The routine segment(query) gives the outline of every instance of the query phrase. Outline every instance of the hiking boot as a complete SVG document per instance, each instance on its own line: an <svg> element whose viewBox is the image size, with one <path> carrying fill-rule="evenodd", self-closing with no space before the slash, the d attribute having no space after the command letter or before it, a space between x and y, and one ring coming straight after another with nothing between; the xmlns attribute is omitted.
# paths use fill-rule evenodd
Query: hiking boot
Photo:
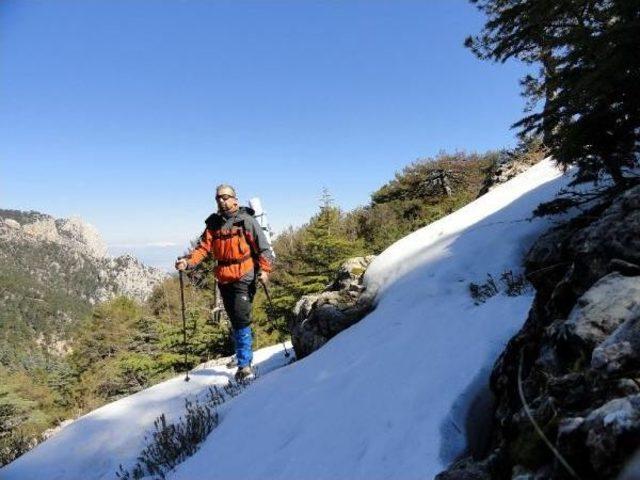
<svg viewBox="0 0 640 480"><path fill-rule="evenodd" d="M247 382L252 380L256 377L251 366L245 366L243 367L239 367L235 374L236 381L241 382Z"/></svg>

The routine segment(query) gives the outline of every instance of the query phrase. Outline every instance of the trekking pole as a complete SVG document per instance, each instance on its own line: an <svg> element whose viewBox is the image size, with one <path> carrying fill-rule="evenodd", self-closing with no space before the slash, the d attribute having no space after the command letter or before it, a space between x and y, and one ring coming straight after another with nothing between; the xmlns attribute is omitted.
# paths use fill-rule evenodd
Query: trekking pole
<svg viewBox="0 0 640 480"><path fill-rule="evenodd" d="M213 303L214 307L212 311L212 316L213 322L219 324L221 315L221 309L218 305L219 300L218 295L218 288L217 281L214 277L213 286Z"/></svg>
<svg viewBox="0 0 640 480"><path fill-rule="evenodd" d="M179 277L181 300L181 309L183 324L183 343L184 359L186 371L186 376L184 381L188 382L190 380L189 375L189 371L187 361L187 348L186 325L185 307L184 296L184 290L183 273L181 269L179 272Z"/></svg>
<svg viewBox="0 0 640 480"><path fill-rule="evenodd" d="M268 288L266 284L266 283L261 280L260 279L260 284L261 284L265 292L269 305L272 310L274 310L274 308ZM284 354L287 359L290 355L289 351L288 351L285 343L283 340L282 344L284 348L285 354ZM271 320L274 326L274 328L278 328L275 322L272 317L270 320Z"/></svg>

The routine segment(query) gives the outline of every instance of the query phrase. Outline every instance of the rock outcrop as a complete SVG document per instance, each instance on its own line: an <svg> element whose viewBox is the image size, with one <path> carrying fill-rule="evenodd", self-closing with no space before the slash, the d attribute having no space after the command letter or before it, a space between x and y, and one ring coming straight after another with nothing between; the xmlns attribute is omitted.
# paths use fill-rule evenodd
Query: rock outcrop
<svg viewBox="0 0 640 480"><path fill-rule="evenodd" d="M99 273L101 277L106 279L104 285L97 294L99 301L103 301L118 295L122 295L141 300L147 299L152 292L155 286L160 284L164 280L168 278L168 274L158 269L144 265L136 258L128 254L113 258L107 258L102 263L102 268Z"/></svg>
<svg viewBox="0 0 640 480"><path fill-rule="evenodd" d="M501 184L506 182L527 170L534 165L542 160L545 156L544 150L535 148L530 150L503 152L494 167L489 171L487 176L479 193L479 196L484 194Z"/></svg>
<svg viewBox="0 0 640 480"><path fill-rule="evenodd" d="M527 277L538 291L523 329L512 339L494 367L491 378L491 387L497 401L489 454L480 459L464 458L437 477L441 480L481 478L556 479L577 477L585 479L612 479L617 477L640 444L640 186L634 186L614 199L597 206L566 224L548 232L537 241L526 258ZM630 466L623 478L640 478L628 476L640 469L638 460L635 467ZM555 454L544 441L543 436L557 449ZM520 388L527 406L522 403Z"/></svg>
<svg viewBox="0 0 640 480"><path fill-rule="evenodd" d="M299 360L318 349L338 333L356 323L372 309L371 300L362 296L364 289L362 282L364 272L375 256L352 258L343 263L334 282L321 293L303 296L297 303L294 309L295 317L289 326L296 356Z"/></svg>

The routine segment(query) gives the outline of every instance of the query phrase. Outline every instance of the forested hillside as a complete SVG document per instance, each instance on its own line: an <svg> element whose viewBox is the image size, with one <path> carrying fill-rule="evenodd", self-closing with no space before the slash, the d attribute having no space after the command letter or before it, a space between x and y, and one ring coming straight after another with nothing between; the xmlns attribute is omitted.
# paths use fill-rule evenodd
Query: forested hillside
<svg viewBox="0 0 640 480"><path fill-rule="evenodd" d="M106 257L106 245L95 228L78 218L57 219L42 213L0 209L0 377L0 462L6 462L32 444L42 431L61 420L74 416L78 412L71 394L76 373L71 367L70 354L76 350L78 332L83 320L90 316L95 304L123 293L142 300L166 274L145 266L129 255L116 258Z"/></svg>

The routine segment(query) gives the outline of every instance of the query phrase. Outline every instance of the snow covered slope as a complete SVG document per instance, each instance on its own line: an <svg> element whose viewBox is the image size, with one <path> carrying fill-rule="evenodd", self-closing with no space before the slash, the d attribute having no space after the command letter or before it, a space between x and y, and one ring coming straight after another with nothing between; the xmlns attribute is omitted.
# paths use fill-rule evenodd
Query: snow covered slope
<svg viewBox="0 0 640 480"><path fill-rule="evenodd" d="M377 310L307 358L262 376L249 389L223 407L220 423L198 451L167 477L174 479L324 479L431 478L464 450L477 428L478 414L468 421L469 413L479 402L486 387L489 371L505 344L524 322L533 294L514 297L498 295L477 307L468 294L468 282L483 282L488 274L498 277L506 270L518 271L522 255L549 223L542 219L528 220L535 205L550 198L569 181L546 160L451 215L404 238L381 254L366 273L367 290L377 292ZM130 465L141 448L140 426L161 411L175 411L185 388L180 378L155 387L158 395L145 392L107 406L80 420L0 472L0 478L13 479L45 478L112 478L118 464ZM189 384L191 393L205 384ZM117 410L126 413L114 420ZM67 432L75 425L74 435Z"/></svg>
<svg viewBox="0 0 640 480"><path fill-rule="evenodd" d="M23 480L66 480L115 479L119 465L132 466L145 446L145 432L153 430L154 420L164 412L169 423L185 413L185 399L195 400L206 397L209 388L214 385L223 385L233 378L235 369L228 369L223 366L209 366L205 364L191 371L189 383L182 375L102 407L78 419L64 428L54 436L0 470L0 480L18 479ZM254 353L254 362L261 376L288 363L282 351L282 345L266 348Z"/></svg>

